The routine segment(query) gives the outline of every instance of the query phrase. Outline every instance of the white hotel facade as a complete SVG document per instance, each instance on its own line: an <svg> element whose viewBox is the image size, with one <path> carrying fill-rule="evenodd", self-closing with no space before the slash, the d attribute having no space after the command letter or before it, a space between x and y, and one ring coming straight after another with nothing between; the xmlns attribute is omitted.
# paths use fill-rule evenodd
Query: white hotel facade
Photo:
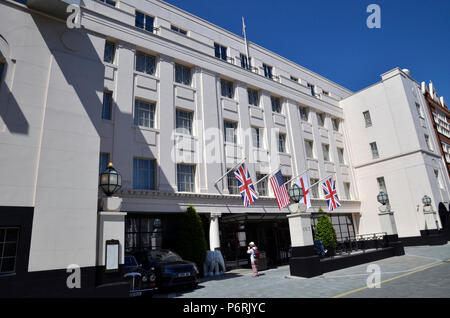
<svg viewBox="0 0 450 318"><path fill-rule="evenodd" d="M250 64L244 58L246 51L243 38L162 1L154 0L83 0L81 6L81 29L68 29L64 18L67 1L28 0L26 5L10 0L1 0L0 7L0 239L16 248L14 256L2 253L0 276L11 288L40 273L60 288L58 279L69 264L76 264L91 274L105 263L97 257L98 207L98 175L110 160L122 177L123 187L117 194L123 198L122 211L126 212L122 253L135 248L150 248L154 221L162 220L162 247L173 247L181 214L192 204L204 219L211 249L220 248L228 261L240 261L239 248L244 248L249 240L256 241L274 264L285 261L290 242L286 216L289 209L279 210L267 180L258 185L260 200L245 209L232 178L224 178L215 186L215 181L244 157L254 182L279 167L286 179L307 171L311 183L330 175L334 176L342 206L331 215L340 239L361 234L382 232L377 216L376 194L382 189L388 192L400 239L418 237L426 227L421 198L427 193L435 210L440 202L448 206L450 183L432 131L431 118L416 116L416 102L425 107L419 84L410 77L408 72L396 69L382 75L381 82L356 93L253 43L249 43ZM313 189L312 212L328 208L319 188ZM367 126L367 111L373 124Z"/></svg>

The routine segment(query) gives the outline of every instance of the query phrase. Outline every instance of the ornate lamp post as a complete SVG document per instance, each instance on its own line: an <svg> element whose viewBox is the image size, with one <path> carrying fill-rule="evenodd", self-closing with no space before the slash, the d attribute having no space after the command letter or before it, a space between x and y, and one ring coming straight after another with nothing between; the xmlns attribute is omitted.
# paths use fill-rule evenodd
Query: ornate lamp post
<svg viewBox="0 0 450 318"><path fill-rule="evenodd" d="M106 195L106 196L110 197L121 188L122 183L122 179L121 176L113 166L111 161L108 165L107 169L100 174L99 179L99 186Z"/></svg>
<svg viewBox="0 0 450 318"><path fill-rule="evenodd" d="M100 188L106 196L106 198L102 198L100 204L100 208L104 211L120 211L122 199L113 195L121 188L122 184L122 177L113 166L114 165L110 162L105 170L99 176L99 186Z"/></svg>
<svg viewBox="0 0 450 318"><path fill-rule="evenodd" d="M427 230L439 230L439 223L437 219L437 213L436 213L431 205L432 200L431 199L428 195L424 195L422 199L423 207L423 212L425 217L426 227Z"/></svg>
<svg viewBox="0 0 450 318"><path fill-rule="evenodd" d="M289 209L291 213L297 213L306 212L306 207L303 203L299 203L303 196L303 189L301 188L296 184L295 184L289 189L288 194L292 202L295 202L289 206Z"/></svg>

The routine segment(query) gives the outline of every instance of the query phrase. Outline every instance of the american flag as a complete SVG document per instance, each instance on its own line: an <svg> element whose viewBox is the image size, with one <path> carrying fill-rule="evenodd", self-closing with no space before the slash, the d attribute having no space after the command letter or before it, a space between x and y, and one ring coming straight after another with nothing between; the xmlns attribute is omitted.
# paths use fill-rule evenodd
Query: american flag
<svg viewBox="0 0 450 318"><path fill-rule="evenodd" d="M238 184L241 195L243 199L243 203L245 207L247 207L251 204L253 204L256 199L258 199L254 186L250 177L250 175L246 167L245 163L243 163L234 173L238 181Z"/></svg>
<svg viewBox="0 0 450 318"><path fill-rule="evenodd" d="M336 208L341 206L337 193L335 185L335 181L333 181L332 177L331 177L321 184L324 192L325 198L327 201L330 213L331 212L333 212Z"/></svg>
<svg viewBox="0 0 450 318"><path fill-rule="evenodd" d="M282 210L290 202L288 193L285 185L284 184L284 179L282 175L281 170L280 170L270 178L270 182L277 201L280 210Z"/></svg>

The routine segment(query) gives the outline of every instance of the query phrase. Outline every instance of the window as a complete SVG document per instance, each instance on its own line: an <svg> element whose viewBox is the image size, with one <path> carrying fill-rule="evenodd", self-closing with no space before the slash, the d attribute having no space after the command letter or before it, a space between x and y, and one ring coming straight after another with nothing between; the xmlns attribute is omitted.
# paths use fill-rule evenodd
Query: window
<svg viewBox="0 0 450 318"><path fill-rule="evenodd" d="M329 145L327 144L322 144L323 157L324 161L328 162L332 161L330 160L329 149Z"/></svg>
<svg viewBox="0 0 450 318"><path fill-rule="evenodd" d="M241 67L245 69L250 70L251 68L251 58L248 58L247 55L241 53L240 55Z"/></svg>
<svg viewBox="0 0 450 318"><path fill-rule="evenodd" d="M187 35L187 31L184 30L180 28L173 25L171 25L171 30L179 33L183 35Z"/></svg>
<svg viewBox="0 0 450 318"><path fill-rule="evenodd" d="M116 1L112 0L100 0L100 1L109 5L115 6L116 5Z"/></svg>
<svg viewBox="0 0 450 318"><path fill-rule="evenodd" d="M181 192L195 192L195 166L191 165L181 164L177 164L177 183L178 191Z"/></svg>
<svg viewBox="0 0 450 318"><path fill-rule="evenodd" d="M138 100L135 101L134 125L137 126L141 126L150 128L154 128L154 126L155 104L142 101Z"/></svg>
<svg viewBox="0 0 450 318"><path fill-rule="evenodd" d="M282 111L281 105L281 101L279 97L277 97L271 96L272 111L277 113L281 113Z"/></svg>
<svg viewBox="0 0 450 318"><path fill-rule="evenodd" d="M306 123L309 119L309 112L307 108L305 107L299 107L300 114L301 120L306 121Z"/></svg>
<svg viewBox="0 0 450 318"><path fill-rule="evenodd" d="M227 177L227 181L229 194L240 194L240 192L237 179L235 176L234 171L232 171L228 173Z"/></svg>
<svg viewBox="0 0 450 318"><path fill-rule="evenodd" d="M337 150L339 163L341 164L345 164L344 155L344 150L343 148L339 148L338 146Z"/></svg>
<svg viewBox="0 0 450 318"><path fill-rule="evenodd" d="M329 92L324 90L322 91L323 93L323 95L328 96L329 96Z"/></svg>
<svg viewBox="0 0 450 318"><path fill-rule="evenodd" d="M176 112L176 132L189 135L192 135L192 131L193 113L191 112L184 111L177 109Z"/></svg>
<svg viewBox="0 0 450 318"><path fill-rule="evenodd" d="M145 159L133 158L133 189L151 190L155 190L155 175L156 177L155 168L155 159Z"/></svg>
<svg viewBox="0 0 450 318"><path fill-rule="evenodd" d="M131 216L128 214L125 218L125 253L136 251L148 251L155 249L161 248L162 235L161 226L161 220L156 218L143 215L135 215ZM155 229L155 225L158 225L159 229L158 231L154 231ZM125 261L126 261L128 257L125 257Z"/></svg>
<svg viewBox="0 0 450 318"><path fill-rule="evenodd" d="M290 78L292 81L297 82L298 82L298 78L295 77L291 75Z"/></svg>
<svg viewBox="0 0 450 318"><path fill-rule="evenodd" d="M105 91L103 94L103 98L102 115L102 119L109 120L113 119L112 118L112 92L108 91Z"/></svg>
<svg viewBox="0 0 450 318"><path fill-rule="evenodd" d="M426 144L427 144L427 146L430 151L433 151L433 147L432 146L431 141L428 135L425 134L424 136Z"/></svg>
<svg viewBox="0 0 450 318"><path fill-rule="evenodd" d="M227 81L228 80L221 79L221 95L228 98L233 99L234 95L234 86L233 82Z"/></svg>
<svg viewBox="0 0 450 318"><path fill-rule="evenodd" d="M267 178L265 178L265 179L257 184L257 191L260 196L268 196L268 185ZM257 181L265 177L266 175L264 174L256 173L256 179Z"/></svg>
<svg viewBox="0 0 450 318"><path fill-rule="evenodd" d="M311 187L311 194L312 198L319 198L319 184L315 184L315 185ZM311 178L310 181L310 185L314 185L313 184L318 182L319 180L320 179Z"/></svg>
<svg viewBox="0 0 450 318"><path fill-rule="evenodd" d="M288 184L289 183L285 183L292 179L292 176L284 176L283 174L283 183L285 184L287 192L288 190L289 192L290 187L290 183Z"/></svg>
<svg viewBox="0 0 450 318"><path fill-rule="evenodd" d="M374 159L379 158L379 155L376 142L372 142L371 144L370 142L370 146L372 154L372 158Z"/></svg>
<svg viewBox="0 0 450 318"><path fill-rule="evenodd" d="M105 42L104 57L104 62L114 64L115 56L115 52L116 48L115 43L108 41Z"/></svg>
<svg viewBox="0 0 450 318"><path fill-rule="evenodd" d="M109 153L100 153L99 162L99 174L106 170L109 162L110 161L109 157L110 157Z"/></svg>
<svg viewBox="0 0 450 318"><path fill-rule="evenodd" d="M335 230L336 234L336 238L338 242L348 241L350 239L355 239L355 231L351 214L328 214ZM322 214L314 213L311 218L314 231L316 230L318 219Z"/></svg>
<svg viewBox="0 0 450 318"><path fill-rule="evenodd" d="M320 127L324 127L325 125L325 115L322 113L317 113L317 116L318 124Z"/></svg>
<svg viewBox="0 0 450 318"><path fill-rule="evenodd" d="M310 159L314 159L313 145L313 141L307 140L305 140L305 151L306 157Z"/></svg>
<svg viewBox="0 0 450 318"><path fill-rule="evenodd" d="M271 79L273 78L272 69L272 67L268 65L264 64L263 63L264 75L265 77Z"/></svg>
<svg viewBox="0 0 450 318"><path fill-rule="evenodd" d="M279 133L281 134L278 134L278 151L281 153L285 153L287 152L286 145L286 136L287 135Z"/></svg>
<svg viewBox="0 0 450 318"><path fill-rule="evenodd" d="M350 184L351 183L345 182L344 181L344 186L345 196L347 200L351 200Z"/></svg>
<svg viewBox="0 0 450 318"><path fill-rule="evenodd" d="M249 104L255 106L259 106L259 94L257 90L251 89L249 88L247 89L248 93L248 98Z"/></svg>
<svg viewBox="0 0 450 318"><path fill-rule="evenodd" d="M339 131L340 125L340 120L336 118L333 118L332 121L333 130L337 132Z"/></svg>
<svg viewBox="0 0 450 318"><path fill-rule="evenodd" d="M215 51L215 57L221 59L225 61L227 61L227 48L223 46L216 43L214 43Z"/></svg>
<svg viewBox="0 0 450 318"><path fill-rule="evenodd" d="M369 111L365 111L364 113L363 111L363 115L365 122L365 126L368 127L372 126L371 116L370 115Z"/></svg>
<svg viewBox="0 0 450 318"><path fill-rule="evenodd" d="M153 56L144 53L138 52L136 54L136 62L135 69L136 71L145 73L151 75L155 75L156 58Z"/></svg>
<svg viewBox="0 0 450 318"><path fill-rule="evenodd" d="M138 11L136 11L135 24L136 27L151 32L155 31L154 30L154 18Z"/></svg>
<svg viewBox="0 0 450 318"><path fill-rule="evenodd" d="M255 148L262 148L261 132L260 128L256 127L252 127L252 131L253 145Z"/></svg>
<svg viewBox="0 0 450 318"><path fill-rule="evenodd" d="M224 121L224 128L225 132L224 136L225 138L225 142L233 143L236 144L237 142L237 137L236 133L237 127L237 123L228 121Z"/></svg>
<svg viewBox="0 0 450 318"><path fill-rule="evenodd" d="M0 274L14 273L16 269L16 263L17 251L19 235L19 228L15 227L0 227Z"/></svg>
<svg viewBox="0 0 450 318"><path fill-rule="evenodd" d="M377 182L379 189L380 193L381 191L383 192L387 194L388 194L384 177L379 177L378 179L377 177ZM389 203L389 198L387 203L388 205Z"/></svg>
<svg viewBox="0 0 450 318"><path fill-rule="evenodd" d="M175 80L178 84L179 83L189 86L191 85L191 78L192 78L191 74L191 70L190 68L179 64L175 64Z"/></svg>
<svg viewBox="0 0 450 318"><path fill-rule="evenodd" d="M423 115L422 109L420 105L421 104L415 103L418 115L420 116L418 117L424 118L424 113Z"/></svg>
<svg viewBox="0 0 450 318"><path fill-rule="evenodd" d="M436 180L437 183L439 188L442 189L444 188L439 175L439 171L438 170L434 170L434 172Z"/></svg>
<svg viewBox="0 0 450 318"><path fill-rule="evenodd" d="M307 86L310 90L312 96L315 96L314 87L315 86L309 83L307 83Z"/></svg>

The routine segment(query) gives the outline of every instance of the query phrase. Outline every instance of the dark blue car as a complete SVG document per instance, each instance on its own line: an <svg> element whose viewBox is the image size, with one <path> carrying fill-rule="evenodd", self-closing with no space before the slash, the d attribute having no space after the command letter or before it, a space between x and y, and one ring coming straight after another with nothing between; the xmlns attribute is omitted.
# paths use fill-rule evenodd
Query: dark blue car
<svg viewBox="0 0 450 318"><path fill-rule="evenodd" d="M170 250L162 249L133 253L137 260L142 264L143 268L154 268L156 275L156 281L158 288L166 288L180 286L197 287L198 283L198 278L199 272L197 267L194 263L184 260L176 253Z"/></svg>

